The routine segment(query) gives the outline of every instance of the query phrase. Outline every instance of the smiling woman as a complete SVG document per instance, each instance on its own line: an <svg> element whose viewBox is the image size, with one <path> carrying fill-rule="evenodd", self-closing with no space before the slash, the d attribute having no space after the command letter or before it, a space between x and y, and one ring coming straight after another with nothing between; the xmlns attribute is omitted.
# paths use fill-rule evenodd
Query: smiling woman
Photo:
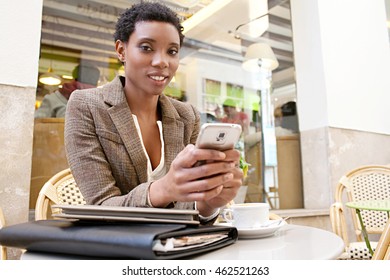
<svg viewBox="0 0 390 280"><path fill-rule="evenodd" d="M165 6L158 3L144 2L133 6L122 13L116 25L115 38L115 47L117 55L124 67L124 76L118 76L111 82L100 88L75 91L70 98L65 119L65 143L68 161L73 175L87 203L100 205L195 209L199 211L202 223L214 223L219 213L219 209L234 198L242 183L243 173L238 165L240 156L239 151L232 149L221 152L216 150L196 148L194 144L199 133L200 114L193 105L168 98L163 93L179 67L179 52L184 38L179 20L174 12ZM200 159L208 162L202 166L194 166Z"/></svg>
<svg viewBox="0 0 390 280"><path fill-rule="evenodd" d="M137 32L132 33L128 41L116 40L116 50L119 58L124 65L126 76L125 90L127 88L126 96L129 101L129 105L133 106L132 110L140 107L134 102L143 102L142 97L146 96L149 92L155 95L160 95L165 87L167 86L174 75L179 65L179 57L180 41L178 33L173 25L155 21L149 22L138 22L136 25ZM132 90L135 88L139 89L136 91ZM136 100L131 101L132 97Z"/></svg>

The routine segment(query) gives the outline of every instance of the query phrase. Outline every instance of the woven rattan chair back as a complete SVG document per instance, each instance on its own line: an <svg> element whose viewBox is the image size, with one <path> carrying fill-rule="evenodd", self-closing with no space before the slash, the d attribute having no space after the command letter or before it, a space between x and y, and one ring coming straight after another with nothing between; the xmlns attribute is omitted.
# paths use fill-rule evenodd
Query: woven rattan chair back
<svg viewBox="0 0 390 280"><path fill-rule="evenodd" d="M347 201L355 201L378 200L390 199L390 166L371 165L373 166L364 166L353 170L341 178L337 187L335 197L336 202L342 203L343 196L343 192L346 192ZM367 232L371 234L381 234L388 219L387 212L363 210L361 212ZM361 228L356 212L352 209L348 209L351 215L356 235L357 241L362 241Z"/></svg>
<svg viewBox="0 0 390 280"><path fill-rule="evenodd" d="M335 197L335 201L330 208L330 218L333 232L340 236L344 240L345 246L345 251L340 257L340 259L371 259L372 257L365 244L361 231L361 226L355 210L344 206L345 202L355 201L376 200L390 199L390 166L371 165L365 166L352 170L341 178L336 188ZM381 234L388 219L387 212L371 211L362 210L361 213L363 217L366 229L369 234ZM348 235L348 226L346 212L351 217L354 234ZM370 242L372 249L376 248L378 242ZM350 242L349 237L354 235L354 240Z"/></svg>
<svg viewBox="0 0 390 280"><path fill-rule="evenodd" d="M35 220L44 220L50 218L52 214L55 214L59 212L52 212L51 205L79 205L86 204L86 202L77 186L70 169L66 169L56 174L46 182L40 191L37 200L35 210ZM52 211L61 211L56 208Z"/></svg>

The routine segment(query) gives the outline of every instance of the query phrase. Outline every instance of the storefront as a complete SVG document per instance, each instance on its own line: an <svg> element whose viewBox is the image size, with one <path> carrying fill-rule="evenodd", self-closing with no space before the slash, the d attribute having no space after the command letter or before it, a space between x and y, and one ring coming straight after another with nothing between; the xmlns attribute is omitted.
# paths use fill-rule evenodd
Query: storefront
<svg viewBox="0 0 390 280"><path fill-rule="evenodd" d="M269 105L267 113L274 117L266 119L276 128L275 108L289 101L296 101L299 131L293 139L274 135L268 143L267 165L272 172L268 182L277 182L279 190L279 208L282 208L282 184L296 184L298 191L292 192L304 200L295 212L300 215L327 218L328 208L332 201L334 188L341 175L357 166L367 164L388 164L390 160L388 152L390 125L385 104L389 103L389 69L388 34L385 25L384 3L380 1L291 1L289 6L285 1L268 19L270 28L260 36L272 47L280 67L272 70L269 99L263 98ZM84 6L76 1L15 1L0 5L0 28L4 37L0 52L2 67L0 74L1 132L0 136L1 166L0 203L9 224L27 220L30 197L34 192L31 183L35 173L34 143L42 132L34 133L40 126L34 116L36 101L43 100L43 95L56 90L42 87L37 78L51 67L57 75L71 74L72 70L81 61L93 62L100 69L101 81L112 79L121 69L113 52L112 26L118 11L128 6L128 1L98 2L106 8L98 10L97 1L80 1ZM185 98L206 115L212 113L211 119L219 115L226 97L235 100L237 110L247 114L251 121L248 134L242 150L257 172L249 174L245 199L266 200L263 177L264 156L262 141L264 131L260 118L262 91L259 75L247 73L241 66L249 43L247 38L235 39L234 32L239 25L259 15L240 18L235 22L233 16L221 8L220 11L233 25L226 25L225 31L216 31L222 19L210 16L217 21L204 28L215 33L220 32L236 44L224 43L220 39L209 37L202 40L203 30L197 34L195 26L187 32L187 42L182 50L182 62L178 74L167 93L177 98ZM270 33L276 25L273 21L281 9L286 16L279 22L292 33L286 37ZM49 133L54 144L42 144L47 148L58 149L62 134ZM282 52L279 40L291 40L295 43ZM51 153L57 160L64 157L60 149ZM39 163L47 171L52 163ZM46 123L49 127L62 126L59 119L57 124ZM225 9L236 1L226 1ZM107 7L119 7L115 11ZM291 193L286 198L291 201Z"/></svg>
<svg viewBox="0 0 390 280"><path fill-rule="evenodd" d="M273 209L303 208L303 195L300 152L300 144L297 113L291 26L289 0L267 6L267 1L235 1L164 1L167 5L176 11L182 20L185 36L184 44L180 52L180 67L174 79L166 90L165 94L196 106L201 113L202 122L236 122L242 124L243 132L238 148L250 165L248 175L236 200L249 202L268 201ZM122 66L115 53L113 35L116 19L122 11L136 1L73 1L45 0L43 4L42 27L39 66L39 77L59 78L57 83L48 84L39 79L37 89L31 184L30 209L34 208L36 197L41 187L51 176L67 167L63 145L63 116L56 107L52 113L39 108L43 99L57 91L63 92L75 77L75 66L88 64L98 69L100 74L94 82L95 86L101 86L121 74ZM249 46L259 43L253 55L265 61L273 59L274 66L262 72L257 64L252 72L242 66ZM260 47L268 47L272 57L261 57L266 55ZM295 107L289 109L288 102Z"/></svg>

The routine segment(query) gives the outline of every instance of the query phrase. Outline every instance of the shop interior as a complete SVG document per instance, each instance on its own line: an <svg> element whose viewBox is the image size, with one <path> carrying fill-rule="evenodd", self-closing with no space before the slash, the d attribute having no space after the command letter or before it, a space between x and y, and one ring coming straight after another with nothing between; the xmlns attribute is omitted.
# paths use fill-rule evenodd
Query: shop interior
<svg viewBox="0 0 390 280"><path fill-rule="evenodd" d="M203 122L218 122L224 115L223 105L229 99L235 109L248 115L250 122L248 129L242 136L238 147L250 165L248 175L238 196L237 201L254 202L265 201L269 203L272 209L290 209L303 208L303 199L299 131L296 110L296 88L294 78L294 61L290 7L289 0L166 0L161 1L176 11L182 20L185 36L184 44L180 52L180 65L177 74L165 92L169 96L195 105L201 113ZM87 63L98 67L100 74L97 86L102 86L121 73L122 69L115 53L113 35L115 22L119 14L138 0L43 0L43 10L40 57L36 104L37 110L45 95L55 91L74 78L72 74L74 68L81 63ZM63 139L64 118L36 118L34 128L33 153L30 200L30 209L34 208L35 202L41 187L51 176L67 167ZM269 47L273 63L272 69L265 72L249 71L242 66L248 59L249 48L254 45ZM290 115L284 115L286 120L290 119L295 129L282 129L280 119L287 103L294 104L294 109L286 108ZM42 76L59 80L50 84L42 83Z"/></svg>

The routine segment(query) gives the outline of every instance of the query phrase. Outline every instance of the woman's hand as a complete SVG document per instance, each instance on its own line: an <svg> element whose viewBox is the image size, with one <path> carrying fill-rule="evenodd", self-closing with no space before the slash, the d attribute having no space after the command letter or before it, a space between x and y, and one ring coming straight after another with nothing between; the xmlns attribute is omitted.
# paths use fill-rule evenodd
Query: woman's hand
<svg viewBox="0 0 390 280"><path fill-rule="evenodd" d="M149 193L151 202L154 207L164 207L174 201L180 201L184 202L193 201L197 201L197 206L199 211L202 216L208 216L212 214L216 208L223 206L234 198L238 190L242 183L243 173L238 166L240 155L239 151L235 150L230 150L222 152L216 150L206 149L200 149L191 144L181 151L173 162L167 174L162 178L151 184ZM204 164L197 166L196 163L204 160Z"/></svg>
<svg viewBox="0 0 390 280"><path fill-rule="evenodd" d="M236 195L239 189L242 184L242 181L244 176L242 171L239 167L239 163L240 155L239 151L235 150L231 150L223 152L227 155L226 156L225 160L229 161L233 161L235 163L234 168L229 171L233 174L233 178L230 180L225 182L221 191L218 195L209 199L205 199L197 202L197 208L202 215L203 216L208 216L214 213L215 209L223 206L230 202Z"/></svg>

